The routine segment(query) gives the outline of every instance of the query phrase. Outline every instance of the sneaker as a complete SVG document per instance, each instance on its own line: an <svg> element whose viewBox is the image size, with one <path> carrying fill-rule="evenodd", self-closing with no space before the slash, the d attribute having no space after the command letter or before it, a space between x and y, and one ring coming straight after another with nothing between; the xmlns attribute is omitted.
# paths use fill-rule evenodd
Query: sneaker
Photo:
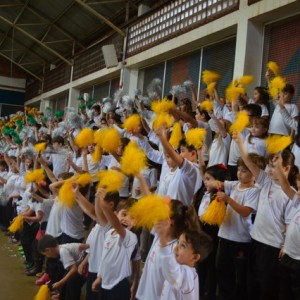
<svg viewBox="0 0 300 300"><path fill-rule="evenodd" d="M50 281L50 278L48 274L46 273L44 273L40 278L35 281L36 286L37 285L41 285L45 284Z"/></svg>

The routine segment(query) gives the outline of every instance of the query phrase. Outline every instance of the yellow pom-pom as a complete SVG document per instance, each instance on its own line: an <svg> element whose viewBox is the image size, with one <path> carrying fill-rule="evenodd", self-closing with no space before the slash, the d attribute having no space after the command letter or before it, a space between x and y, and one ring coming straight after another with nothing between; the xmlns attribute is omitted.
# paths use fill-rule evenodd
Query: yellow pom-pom
<svg viewBox="0 0 300 300"><path fill-rule="evenodd" d="M251 75L245 75L241 77L238 81L239 85L241 85L243 87L250 84L254 81L254 77Z"/></svg>
<svg viewBox="0 0 300 300"><path fill-rule="evenodd" d="M171 212L170 205L166 198L155 194L143 197L136 202L133 206L129 208L129 214L135 219L136 223L135 227L141 227L148 228L150 231L153 227L153 225L159 221L164 220L170 218Z"/></svg>
<svg viewBox="0 0 300 300"><path fill-rule="evenodd" d="M232 102L236 101L240 95L244 95L245 93L245 89L242 87L238 87L233 84L235 83L231 83L226 89L225 93L226 95L226 99L227 99Z"/></svg>
<svg viewBox="0 0 300 300"><path fill-rule="evenodd" d="M101 147L97 144L96 144L94 152L91 154L92 160L92 161L96 163L100 161L101 159Z"/></svg>
<svg viewBox="0 0 300 300"><path fill-rule="evenodd" d="M76 179L76 183L82 187L83 187L91 183L92 181L92 175L88 173L84 173L79 175L78 176Z"/></svg>
<svg viewBox="0 0 300 300"><path fill-rule="evenodd" d="M34 148L37 153L44 153L45 149L46 149L47 143L43 142L42 143L38 143L34 145Z"/></svg>
<svg viewBox="0 0 300 300"><path fill-rule="evenodd" d="M134 114L127 118L123 124L123 128L125 128L127 132L132 132L136 131L141 124L141 119L139 115L138 114Z"/></svg>
<svg viewBox="0 0 300 300"><path fill-rule="evenodd" d="M270 136L265 140L266 144L267 151L272 154L276 154L288 147L292 142L292 140L291 136L271 135L273 136Z"/></svg>
<svg viewBox="0 0 300 300"><path fill-rule="evenodd" d="M100 129L94 132L94 142L101 147L102 147L102 142L105 136L106 129Z"/></svg>
<svg viewBox="0 0 300 300"><path fill-rule="evenodd" d="M23 230L24 220L22 215L18 215L13 221L11 225L8 228L9 231L13 233L15 233Z"/></svg>
<svg viewBox="0 0 300 300"><path fill-rule="evenodd" d="M180 141L184 138L183 137L181 126L180 123L176 122L173 127L173 129L170 138L169 143L175 148L179 148Z"/></svg>
<svg viewBox="0 0 300 300"><path fill-rule="evenodd" d="M49 285L42 285L36 295L34 299L35 300L49 300L50 298L50 290L48 286Z"/></svg>
<svg viewBox="0 0 300 300"><path fill-rule="evenodd" d="M210 225L216 225L221 226L225 218L226 212L226 206L224 202L215 198L210 204L205 212L202 216L202 221Z"/></svg>
<svg viewBox="0 0 300 300"><path fill-rule="evenodd" d="M154 129L156 129L160 127L165 126L166 128L170 128L173 124L174 123L174 119L171 115L164 113L162 113L158 115L157 116L154 120L152 125Z"/></svg>
<svg viewBox="0 0 300 300"><path fill-rule="evenodd" d="M28 171L25 175L25 183L28 184L34 182L38 184L39 182L43 181L46 177L43 169L36 169L32 171Z"/></svg>
<svg viewBox="0 0 300 300"><path fill-rule="evenodd" d="M282 91L285 87L286 86L286 82L285 79L279 76L275 77L269 82L269 94L274 98L272 99L276 99L281 92L282 94Z"/></svg>
<svg viewBox="0 0 300 300"><path fill-rule="evenodd" d="M280 71L280 69L277 63L272 61L269 61L267 64L267 68L276 76L278 76Z"/></svg>
<svg viewBox="0 0 300 300"><path fill-rule="evenodd" d="M185 135L187 144L191 146L194 146L195 149L199 149L203 144L205 140L206 134L206 130L202 128L195 128L187 131Z"/></svg>
<svg viewBox="0 0 300 300"><path fill-rule="evenodd" d="M208 95L209 94L212 98L214 95L215 88L216 86L216 82L213 82L209 84L206 89Z"/></svg>
<svg viewBox="0 0 300 300"><path fill-rule="evenodd" d="M209 85L210 83L218 81L220 79L220 75L217 73L212 71L206 70L205 69L202 73L202 79L203 83L206 83L204 84Z"/></svg>
<svg viewBox="0 0 300 300"><path fill-rule="evenodd" d="M201 103L199 108L201 109L199 110L204 110L210 112L208 111L213 111L214 107L214 106L213 102L209 100L206 100Z"/></svg>
<svg viewBox="0 0 300 300"><path fill-rule="evenodd" d="M113 170L107 170L105 171L101 171L97 174L99 179L99 180L98 188L105 188L107 192L115 192L119 190L119 189L123 187L125 179L125 176L121 173L117 171Z"/></svg>
<svg viewBox="0 0 300 300"><path fill-rule="evenodd" d="M172 109L174 108L175 110L176 106L175 103L173 101L169 101L169 100L164 99L161 101L152 101L151 106L152 111L156 113L156 114L167 113Z"/></svg>
<svg viewBox="0 0 300 300"><path fill-rule="evenodd" d="M75 199L75 194L73 193L72 186L72 180L69 180L65 181L61 187L60 186L58 198L60 203L65 206L70 208L71 207L74 205Z"/></svg>
<svg viewBox="0 0 300 300"><path fill-rule="evenodd" d="M116 152L118 148L121 144L121 140L119 132L114 128L104 129L104 134L102 142L102 148L107 152L112 152L110 153Z"/></svg>
<svg viewBox="0 0 300 300"><path fill-rule="evenodd" d="M230 132L232 133L236 132L234 133L242 132L250 123L248 113L244 111L241 111L237 113L236 120L230 127Z"/></svg>
<svg viewBox="0 0 300 300"><path fill-rule="evenodd" d="M144 151L143 150L139 148L135 142L131 141L126 147L122 156L120 163L122 172L127 175L135 175L139 174L142 170L146 168L147 164L147 157Z"/></svg>
<svg viewBox="0 0 300 300"><path fill-rule="evenodd" d="M75 141L76 145L81 148L83 147L87 147L89 145L94 143L94 133L92 129L90 128L85 128L80 131L80 133L76 136Z"/></svg>

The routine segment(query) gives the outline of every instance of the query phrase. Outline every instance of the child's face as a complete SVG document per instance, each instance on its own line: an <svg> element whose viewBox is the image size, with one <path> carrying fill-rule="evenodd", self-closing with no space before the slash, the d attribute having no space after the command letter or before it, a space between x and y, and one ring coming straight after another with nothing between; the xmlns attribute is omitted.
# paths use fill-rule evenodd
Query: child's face
<svg viewBox="0 0 300 300"><path fill-rule="evenodd" d="M180 155L181 157L190 161L192 161L195 154L195 151L189 151L189 149L188 148L184 146L180 146Z"/></svg>
<svg viewBox="0 0 300 300"><path fill-rule="evenodd" d="M122 156L124 148L124 147L125 146L121 145L117 148L116 153L118 156Z"/></svg>
<svg viewBox="0 0 300 300"><path fill-rule="evenodd" d="M178 242L174 249L175 258L178 264L182 265L186 265L192 267L194 267L196 263L200 258L200 254L198 254L194 253L194 250L189 242L187 242L184 234L181 234L179 238Z"/></svg>
<svg viewBox="0 0 300 300"><path fill-rule="evenodd" d="M239 181L243 184L248 184L254 182L254 177L250 171L246 168L242 166L238 166L237 175Z"/></svg>
<svg viewBox="0 0 300 300"><path fill-rule="evenodd" d="M127 209L121 209L121 210L117 212L117 216L119 220L123 227L124 227L129 230L130 230L134 227L135 223L134 219L129 215Z"/></svg>
<svg viewBox="0 0 300 300"><path fill-rule="evenodd" d="M176 168L176 164L172 159L170 156L165 153L165 157L167 164L170 169L172 169Z"/></svg>
<svg viewBox="0 0 300 300"><path fill-rule="evenodd" d="M25 158L25 165L27 169L29 168L32 163L32 161L31 160L27 158L26 160Z"/></svg>
<svg viewBox="0 0 300 300"><path fill-rule="evenodd" d="M42 254L48 258L57 258L59 255L59 247L57 246L58 247L50 248L46 248L44 252Z"/></svg>
<svg viewBox="0 0 300 300"><path fill-rule="evenodd" d="M6 169L5 165L0 165L0 172L6 171L4 170Z"/></svg>
<svg viewBox="0 0 300 300"><path fill-rule="evenodd" d="M90 144L88 147L88 151L89 153L93 153L95 150L95 144Z"/></svg>
<svg viewBox="0 0 300 300"><path fill-rule="evenodd" d="M261 137L267 132L267 128L264 128L262 125L258 124L252 123L251 131L251 135L254 137Z"/></svg>
<svg viewBox="0 0 300 300"><path fill-rule="evenodd" d="M257 102L258 101L260 97L260 93L256 90L254 90L253 94L253 98L254 102Z"/></svg>
<svg viewBox="0 0 300 300"><path fill-rule="evenodd" d="M212 192L214 189L213 183L215 180L215 178L208 173L206 172L204 176L204 184L208 192Z"/></svg>
<svg viewBox="0 0 300 300"><path fill-rule="evenodd" d="M54 142L53 144L53 148L54 150L58 150L61 146L61 144L57 142Z"/></svg>
<svg viewBox="0 0 300 300"><path fill-rule="evenodd" d="M232 105L231 101L226 99L226 104L225 104L229 111L232 111Z"/></svg>
<svg viewBox="0 0 300 300"><path fill-rule="evenodd" d="M293 95L292 94L288 92L284 92L283 95L284 104L285 103L290 103L292 99Z"/></svg>

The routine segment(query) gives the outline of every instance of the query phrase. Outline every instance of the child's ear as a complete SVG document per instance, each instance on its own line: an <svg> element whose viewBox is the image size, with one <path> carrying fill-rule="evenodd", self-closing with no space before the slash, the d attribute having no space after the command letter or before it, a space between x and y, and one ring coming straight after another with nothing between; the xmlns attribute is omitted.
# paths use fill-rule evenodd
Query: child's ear
<svg viewBox="0 0 300 300"><path fill-rule="evenodd" d="M200 260L201 256L200 254L196 253L194 253L193 256L194 264L195 264Z"/></svg>

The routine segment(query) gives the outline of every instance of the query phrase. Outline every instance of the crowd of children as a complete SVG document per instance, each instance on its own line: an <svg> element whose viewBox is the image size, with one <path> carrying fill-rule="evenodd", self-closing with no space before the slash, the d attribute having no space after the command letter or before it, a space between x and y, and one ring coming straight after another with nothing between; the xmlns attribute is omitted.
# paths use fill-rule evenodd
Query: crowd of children
<svg viewBox="0 0 300 300"><path fill-rule="evenodd" d="M156 300L163 299L190 300L207 299L242 300L246 299L265 300L300 299L300 175L298 170L300 166L298 108L291 101L295 93L292 85L286 84L276 100L273 114L269 111L270 103L267 88L255 87L252 100L240 95L235 101L222 100L215 91L210 100L214 107L209 111L202 109L194 94L192 100L170 96L170 102L178 104L167 111L180 124L182 137L176 147L169 141L173 126L155 125L155 112L137 95L130 105L126 97L117 102L114 109L105 99L89 108L81 103L78 112L67 107L63 115L54 117L49 111L42 114L34 109L12 116L3 124L0 149L3 157L0 161L0 222L5 232L17 216L23 216L23 229L8 234L13 243L18 243L24 256L25 275L38 277L36 285L48 284L52 299L79 300L84 286L86 300ZM76 175L87 173L93 175L102 170L121 170L120 161L130 140L146 153L148 166L135 176L126 176L122 186L118 191L107 191L105 186L99 187L97 176L85 187L76 182ZM170 199L170 217L156 222L151 230L135 228L135 220L129 213L133 203L154 192ZM98 145L94 142L81 148L75 139L83 128L90 128L95 132L110 128L116 128L121 137L121 143L115 152L110 153L102 149L95 160ZM212 202L216 198L226 204L225 218L220 226L206 223L204 216ZM266 138L271 134L293 137L293 143L277 153L268 153ZM187 133L194 128L205 128L206 135L200 148L188 142ZM244 130L229 132L230 125L236 121L238 111L246 112L250 122ZM26 173L42 168L47 176L44 182L26 182ZM141 117L140 126L128 132L122 125L133 112ZM75 203L69 207L60 203L65 182L71 182L67 191L75 197ZM47 143L46 151L38 151L34 144Z"/></svg>

